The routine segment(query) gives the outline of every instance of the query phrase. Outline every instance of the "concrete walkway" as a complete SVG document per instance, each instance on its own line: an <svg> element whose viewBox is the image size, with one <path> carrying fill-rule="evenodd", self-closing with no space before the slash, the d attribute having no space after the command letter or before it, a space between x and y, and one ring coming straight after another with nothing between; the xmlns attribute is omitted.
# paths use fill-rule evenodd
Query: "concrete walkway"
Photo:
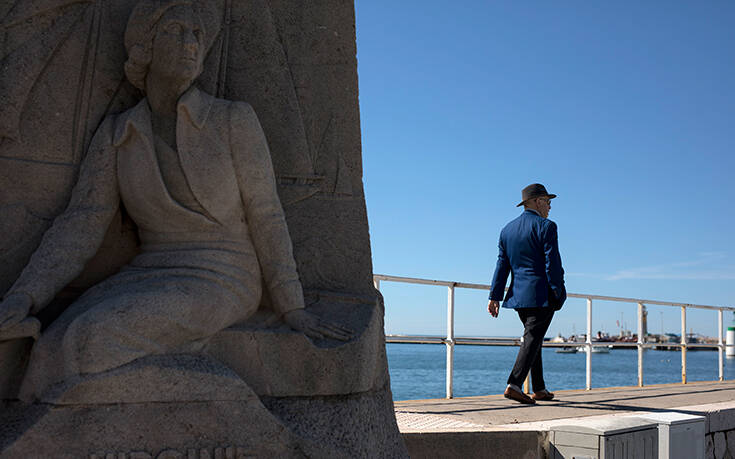
<svg viewBox="0 0 735 459"><path fill-rule="evenodd" d="M555 391L556 400L532 405L523 405L506 399L501 395L471 397L448 400L441 399L394 402L397 420L412 457L446 457L459 454L465 457L483 457L490 447L495 453L492 457L544 457L546 432L554 425L584 422L583 418L592 416L627 415L634 413L673 411L707 416L707 431L728 430L729 424L735 424L735 381L722 382L703 382L649 386L642 388L631 387L584 390Z"/></svg>
<svg viewBox="0 0 735 459"><path fill-rule="evenodd" d="M672 408L735 401L735 381L724 382L656 385L642 388L631 387L595 389L590 391L580 390L555 391L556 401L540 402L535 405L523 405L505 398L501 395L495 395L450 399L438 399L395 402L395 409L401 431L443 430L442 421L452 430L468 430L469 425L485 430L513 424L637 411L665 411ZM425 429L415 422L423 415L429 427Z"/></svg>

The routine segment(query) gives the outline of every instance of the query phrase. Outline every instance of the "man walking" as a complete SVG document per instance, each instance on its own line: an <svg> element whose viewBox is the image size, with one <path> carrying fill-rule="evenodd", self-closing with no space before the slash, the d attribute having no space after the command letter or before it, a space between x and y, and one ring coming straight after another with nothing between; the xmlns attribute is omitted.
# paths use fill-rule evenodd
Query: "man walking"
<svg viewBox="0 0 735 459"><path fill-rule="evenodd" d="M556 224L547 218L551 207L551 200L557 196L548 193L543 185L536 183L528 186L522 190L522 202L516 206L524 205L524 212L505 226L501 232L498 247L499 253L490 293L488 311L493 317L498 317L501 299L504 307L516 310L524 326L523 342L520 347L515 364L508 379L504 396L525 404L533 404L538 400L545 401L553 399L554 394L546 390L543 374L541 350L544 336L551 322L554 312L561 308L566 298L564 282L564 273L558 248L557 229ZM531 397L525 394L521 387L530 369L534 395ZM503 293L509 272L512 277L508 291L503 300Z"/></svg>

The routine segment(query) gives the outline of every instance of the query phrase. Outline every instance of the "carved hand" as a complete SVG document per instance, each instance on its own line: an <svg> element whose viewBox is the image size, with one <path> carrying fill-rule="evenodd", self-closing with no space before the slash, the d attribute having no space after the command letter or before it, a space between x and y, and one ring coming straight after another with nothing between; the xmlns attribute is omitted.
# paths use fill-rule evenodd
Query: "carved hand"
<svg viewBox="0 0 735 459"><path fill-rule="evenodd" d="M32 300L30 296L22 293L13 293L4 298L0 304L0 330L5 330L19 323L28 316L29 313L32 306Z"/></svg>
<svg viewBox="0 0 735 459"><path fill-rule="evenodd" d="M317 316L302 309L297 309L287 312L284 316L285 322L293 329L302 332L308 336L315 339L322 339L326 337L344 341L348 340L354 335L352 331L327 321L322 320Z"/></svg>

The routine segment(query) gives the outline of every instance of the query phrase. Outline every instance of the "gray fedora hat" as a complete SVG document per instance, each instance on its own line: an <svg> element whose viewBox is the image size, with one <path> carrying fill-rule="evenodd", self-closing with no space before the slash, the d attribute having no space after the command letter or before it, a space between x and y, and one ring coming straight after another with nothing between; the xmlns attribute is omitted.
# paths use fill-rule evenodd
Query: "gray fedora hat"
<svg viewBox="0 0 735 459"><path fill-rule="evenodd" d="M548 193L544 185L537 183L529 185L522 190L522 201L516 206L518 207L522 206L528 200L540 197L547 197L550 199L554 199L557 195Z"/></svg>

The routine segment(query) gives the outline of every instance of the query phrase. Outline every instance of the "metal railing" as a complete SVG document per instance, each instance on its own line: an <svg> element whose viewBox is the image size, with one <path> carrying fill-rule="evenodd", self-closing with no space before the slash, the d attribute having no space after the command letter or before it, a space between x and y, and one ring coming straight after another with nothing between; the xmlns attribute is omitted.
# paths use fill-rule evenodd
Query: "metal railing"
<svg viewBox="0 0 735 459"><path fill-rule="evenodd" d="M586 339L584 343L544 343L545 346L584 347L586 354L586 389L591 390L592 347L592 300L637 304L637 343L615 342L614 346L623 346L636 347L638 352L638 386L643 387L643 353L645 348L652 348L663 343L644 343L643 330L643 317L644 305L656 305L681 308L681 342L677 345L665 343L663 345L676 346L681 350L681 366L682 384L687 384L687 349L697 347L718 348L719 381L724 381L724 370L723 353L726 346L723 340L723 311L735 311L735 307L692 304L620 297L568 293L566 297L586 299ZM448 288L447 311L447 328L446 337L394 336L393 342L428 343L444 343L446 347L446 398L453 399L453 378L454 348L455 344L520 345L522 339L470 338L455 338L454 322L455 312L455 289L459 288L490 291L491 285L438 280L434 280L376 274L373 277L375 288L379 290L381 281L413 284L444 286ZM718 311L718 344L704 343L687 343L686 330L686 308L713 310Z"/></svg>

